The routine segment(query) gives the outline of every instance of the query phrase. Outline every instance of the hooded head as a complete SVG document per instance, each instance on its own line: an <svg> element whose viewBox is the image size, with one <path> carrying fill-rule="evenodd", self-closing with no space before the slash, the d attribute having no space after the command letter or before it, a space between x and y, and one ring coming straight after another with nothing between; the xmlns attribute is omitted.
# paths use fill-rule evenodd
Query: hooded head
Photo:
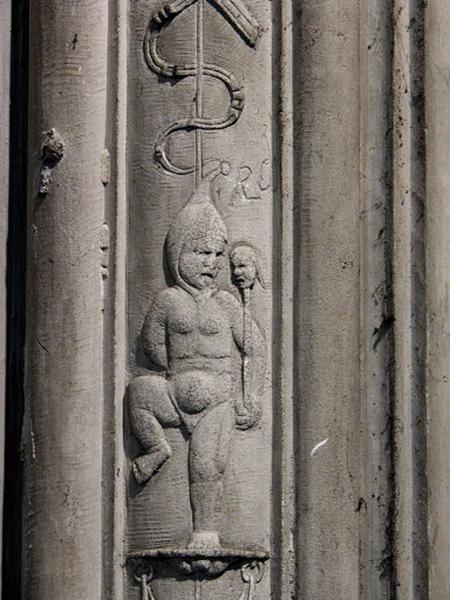
<svg viewBox="0 0 450 600"><path fill-rule="evenodd" d="M214 287L217 276L222 265L227 239L226 227L219 213L210 201L208 193L201 186L187 204L176 217L169 230L166 242L167 259L169 268L176 284L188 291L199 290Z"/></svg>

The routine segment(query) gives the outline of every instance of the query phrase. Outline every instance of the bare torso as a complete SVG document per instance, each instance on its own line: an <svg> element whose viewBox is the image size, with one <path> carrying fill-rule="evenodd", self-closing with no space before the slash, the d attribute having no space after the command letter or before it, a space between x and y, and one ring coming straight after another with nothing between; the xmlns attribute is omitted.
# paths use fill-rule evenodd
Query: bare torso
<svg viewBox="0 0 450 600"><path fill-rule="evenodd" d="M231 360L235 338L236 320L233 315L238 316L239 304L231 294L221 291L193 296L179 287L172 287L161 293L155 315L149 314L149 323L147 332L151 358L161 364L165 362L174 401L182 412L190 414L198 413L231 399ZM161 356L164 345L166 356ZM160 344L154 344L159 336Z"/></svg>

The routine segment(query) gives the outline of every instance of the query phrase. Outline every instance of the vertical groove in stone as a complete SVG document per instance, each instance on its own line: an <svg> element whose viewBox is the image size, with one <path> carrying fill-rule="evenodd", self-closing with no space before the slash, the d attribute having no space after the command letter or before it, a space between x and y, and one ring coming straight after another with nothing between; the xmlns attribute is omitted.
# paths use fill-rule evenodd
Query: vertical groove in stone
<svg viewBox="0 0 450 600"><path fill-rule="evenodd" d="M274 330L278 332L273 361L274 387L273 474L273 544L274 550L272 590L273 597L289 600L295 594L296 578L296 564L295 523L296 517L295 496L295 426L298 413L294 395L292 372L294 356L294 346L292 342L293 326L293 303L297 300L293 274L293 249L295 189L293 162L293 63L292 33L293 23L293 9L292 0L281 0L273 6L275 24L273 42L275 84L274 91L274 123L274 164L276 201L274 215L274 246L273 259L274 281Z"/></svg>
<svg viewBox="0 0 450 600"><path fill-rule="evenodd" d="M450 145L449 127L450 117L449 88L450 58L450 38L448 34L448 25L450 18L450 4L444 0L434 0L426 6L425 41L426 68L425 72L426 108L426 136L427 164L426 180L427 196L426 204L427 334L427 359L426 382L428 433L428 459L427 468L429 483L428 508L429 562L429 600L439 600L450 597L450 573L449 569L450 543L450 480L449 476L450 438L449 416L450 380L449 372L450 358L449 292L450 284L450 172L449 167Z"/></svg>
<svg viewBox="0 0 450 600"><path fill-rule="evenodd" d="M9 193L9 122L10 88L11 4L8 0L0 0L0 7L0 246L0 275L1 279L0 292L0 552L2 551L3 529L4 460L5 436L5 406L6 362L7 340L6 336L7 326L6 322L7 298L6 282L7 254L8 205ZM0 587L2 579L2 573L0 564Z"/></svg>
<svg viewBox="0 0 450 600"><path fill-rule="evenodd" d="M102 566L103 340L103 262L105 207L102 159L105 144L108 7L107 0L83 0L67 3L56 0L32 0L30 7L30 128L29 143L27 324L26 355L26 405L23 438L25 465L24 528L24 577L22 595L28 600L97 600L102 597ZM41 159L42 132L52 131L51 136L60 135L64 143L63 159L56 164ZM50 175L47 192L41 185L43 174Z"/></svg>
<svg viewBox="0 0 450 600"><path fill-rule="evenodd" d="M360 441L360 258L360 63L360 1L298 2L295 19L294 52L296 63L294 70L294 106L296 111L294 149L294 167L297 174L296 190L299 200L299 225L296 229L294 251L298 257L295 273L299 299L295 307L297 351L294 361L295 376L298 383L299 418L296 451L299 457L297 491L299 501L297 531L299 600L348 600L358 593L360 581L359 569Z"/></svg>
<svg viewBox="0 0 450 600"><path fill-rule="evenodd" d="M20 591L21 563L22 501L22 484L23 468L20 453L20 440L22 427L23 407L25 297L26 223L27 126L28 44L28 0L18 0L10 4L12 25L10 65L10 96L11 100L9 122L9 189L4 192L9 195L6 286L7 290L7 363L5 396L6 404L4 460L5 458L5 475L3 517L3 565L2 598L16 598Z"/></svg>
<svg viewBox="0 0 450 600"><path fill-rule="evenodd" d="M128 24L128 0L110 3L108 70L108 127L105 146L110 165L110 178L105 187L106 199L105 221L109 231L109 244L107 250L108 275L105 284L104 385L104 420L103 437L104 445L103 468L104 477L103 520L103 548L104 552L103 575L103 600L121 600L124 596L124 546L126 502L125 487L126 466L123 446L124 392L126 385L126 259L127 216L126 163L126 131Z"/></svg>
<svg viewBox="0 0 450 600"><path fill-rule="evenodd" d="M398 600L417 600L427 598L426 471L424 356L426 345L425 320L424 247L424 176L423 69L423 4L419 1L398 0L394 5L394 78L393 82L394 102L393 129L394 248L395 361L394 428L395 480L394 550L396 578L396 592Z"/></svg>
<svg viewBox="0 0 450 600"><path fill-rule="evenodd" d="M425 0L413 0L412 5L413 12L410 27L410 33L412 42L411 55L411 108L414 140L411 151L413 165L411 186L412 196L412 237L411 242L413 289L412 308L414 323L412 331L414 379L413 410L414 441L413 448L414 491L414 576L415 600L428 600L428 538L427 534L428 494L427 449L426 365L427 328L426 279L426 260L425 247L426 225L426 190L425 101L424 77L425 69L424 28Z"/></svg>
<svg viewBox="0 0 450 600"><path fill-rule="evenodd" d="M393 360L393 318L391 269L392 219L391 165L392 155L391 95L392 81L392 6L371 0L362 4L361 23L361 237L362 255L361 278L362 295L361 302L361 397L362 404L361 425L361 451L363 458L361 465L362 488L359 504L361 543L361 598L365 600L391 600L393 578L390 527L392 496L392 421L389 417Z"/></svg>

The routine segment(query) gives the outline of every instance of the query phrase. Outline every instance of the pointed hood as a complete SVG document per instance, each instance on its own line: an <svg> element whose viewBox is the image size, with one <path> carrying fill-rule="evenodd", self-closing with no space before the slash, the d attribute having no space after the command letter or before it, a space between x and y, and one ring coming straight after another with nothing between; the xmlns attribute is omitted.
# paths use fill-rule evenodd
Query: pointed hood
<svg viewBox="0 0 450 600"><path fill-rule="evenodd" d="M192 294L197 292L183 280L179 273L179 257L186 243L190 243L207 238L216 239L220 237L227 243L227 232L225 224L220 214L211 201L210 192L210 182L205 178L189 200L187 204L177 215L171 225L166 240L166 256L169 269L176 284Z"/></svg>

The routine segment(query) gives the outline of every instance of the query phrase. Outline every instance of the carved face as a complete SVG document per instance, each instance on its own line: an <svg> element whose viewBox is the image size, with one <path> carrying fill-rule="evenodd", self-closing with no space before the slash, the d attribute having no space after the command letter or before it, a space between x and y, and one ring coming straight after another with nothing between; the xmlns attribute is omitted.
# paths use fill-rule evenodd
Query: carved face
<svg viewBox="0 0 450 600"><path fill-rule="evenodd" d="M241 289L252 288L257 277L256 257L255 252L251 247L245 246L238 246L233 251L230 257L233 279L236 285Z"/></svg>
<svg viewBox="0 0 450 600"><path fill-rule="evenodd" d="M213 285L222 266L222 259L225 247L225 242L223 237L216 237L208 236L185 244L179 258L179 273L184 282L190 286L200 290L210 287Z"/></svg>

